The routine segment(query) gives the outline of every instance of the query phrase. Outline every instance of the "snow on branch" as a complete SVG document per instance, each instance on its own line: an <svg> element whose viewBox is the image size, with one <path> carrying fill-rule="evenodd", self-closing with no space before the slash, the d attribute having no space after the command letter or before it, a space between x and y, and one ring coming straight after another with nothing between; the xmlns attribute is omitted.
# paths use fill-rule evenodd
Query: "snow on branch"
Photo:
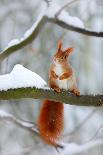
<svg viewBox="0 0 103 155"><path fill-rule="evenodd" d="M58 20L56 19L63 21L68 24L74 26L82 28L84 28L84 25L83 21L82 21L77 17L70 16L68 12L64 10L61 10L61 6L59 6L56 2L52 0L52 1L49 7L48 8L48 9L45 15L50 19L54 19Z"/></svg>
<svg viewBox="0 0 103 155"><path fill-rule="evenodd" d="M2 61L7 57L14 52L15 52L20 49L32 42L38 35L40 31L47 22L50 22L58 25L68 30L69 30L89 36L102 37L103 37L103 32L99 32L95 31L85 28L83 21L82 21L77 17L70 16L70 14L66 11L64 9L66 5L65 5L62 7L57 4L56 1L50 0L44 0L46 3L43 3L42 9L40 14L37 19L37 20L30 29L26 31L24 35L21 39L17 39L11 40L7 47L0 53L0 61ZM47 3L47 5L45 4Z"/></svg>
<svg viewBox="0 0 103 155"><path fill-rule="evenodd" d="M67 6L65 5L62 7L61 7L56 3L52 0L52 2L49 8L48 7L48 11L46 15L47 15L48 21L56 24L68 30L75 31L75 32L83 34L88 36L103 37L103 32L99 32L95 31L85 28L83 21L77 17L70 16L68 12L63 9Z"/></svg>
<svg viewBox="0 0 103 155"><path fill-rule="evenodd" d="M47 85L45 81L37 74L31 71L19 64L18 64L16 65L15 65L12 71L11 72L11 73L3 75L0 75L0 91L5 90L3 91L7 91L9 89L21 88L30 87L43 88L47 88Z"/></svg>
<svg viewBox="0 0 103 155"><path fill-rule="evenodd" d="M48 87L46 83L40 76L33 72L18 64L18 65L15 66L11 72L11 73L3 75L0 76L0 100L18 99L25 98L45 99L49 99L57 101L60 101L66 104L82 106L102 106L103 104L103 95L82 95L78 97L71 93L67 91L62 91L61 93L57 93L53 90Z"/></svg>

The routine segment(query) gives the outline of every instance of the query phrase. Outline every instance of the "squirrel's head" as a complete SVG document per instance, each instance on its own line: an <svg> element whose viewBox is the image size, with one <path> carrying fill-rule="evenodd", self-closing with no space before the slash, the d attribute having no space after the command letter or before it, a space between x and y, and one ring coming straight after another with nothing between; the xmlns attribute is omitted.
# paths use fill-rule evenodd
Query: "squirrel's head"
<svg viewBox="0 0 103 155"><path fill-rule="evenodd" d="M68 58L73 51L73 47L68 48L64 50L62 48L62 43L60 40L58 43L58 48L56 54L54 56L54 61L58 63L62 63L67 61L68 59Z"/></svg>

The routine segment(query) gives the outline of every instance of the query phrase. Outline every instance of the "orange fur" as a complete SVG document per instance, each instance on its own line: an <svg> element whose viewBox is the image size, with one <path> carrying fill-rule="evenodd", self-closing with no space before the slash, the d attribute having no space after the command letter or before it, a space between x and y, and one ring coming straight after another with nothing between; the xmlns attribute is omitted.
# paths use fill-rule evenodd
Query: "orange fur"
<svg viewBox="0 0 103 155"><path fill-rule="evenodd" d="M64 119L63 121L64 116L63 111L63 105L62 103L48 100L45 100L43 103L40 113L38 122L38 126L39 128L40 134L43 139L48 144L55 146L57 145L57 141L60 137L61 133L63 129Z"/></svg>

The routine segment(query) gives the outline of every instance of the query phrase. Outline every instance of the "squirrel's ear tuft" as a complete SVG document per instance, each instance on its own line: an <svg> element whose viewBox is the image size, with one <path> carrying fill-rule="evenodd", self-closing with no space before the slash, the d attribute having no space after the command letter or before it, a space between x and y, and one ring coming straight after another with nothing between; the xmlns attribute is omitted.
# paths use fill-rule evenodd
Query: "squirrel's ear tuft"
<svg viewBox="0 0 103 155"><path fill-rule="evenodd" d="M58 51L61 51L62 45L62 41L60 39L58 42Z"/></svg>
<svg viewBox="0 0 103 155"><path fill-rule="evenodd" d="M65 51L68 53L72 53L74 49L73 47L69 47L71 48L67 48Z"/></svg>

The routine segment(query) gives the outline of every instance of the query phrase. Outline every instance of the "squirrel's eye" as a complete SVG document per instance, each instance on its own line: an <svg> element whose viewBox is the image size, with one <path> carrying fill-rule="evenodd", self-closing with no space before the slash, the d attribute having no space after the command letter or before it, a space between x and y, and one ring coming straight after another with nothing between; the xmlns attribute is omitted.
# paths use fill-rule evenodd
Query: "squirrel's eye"
<svg viewBox="0 0 103 155"><path fill-rule="evenodd" d="M66 60L67 56L66 54L64 58L65 58Z"/></svg>

